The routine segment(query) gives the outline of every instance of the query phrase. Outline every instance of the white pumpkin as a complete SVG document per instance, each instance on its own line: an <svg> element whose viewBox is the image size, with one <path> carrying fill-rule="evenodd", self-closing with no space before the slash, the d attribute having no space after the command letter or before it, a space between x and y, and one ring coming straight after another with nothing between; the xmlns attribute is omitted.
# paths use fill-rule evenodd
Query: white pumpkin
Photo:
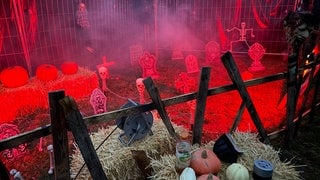
<svg viewBox="0 0 320 180"><path fill-rule="evenodd" d="M251 179L249 177L249 173L248 169L241 164L239 163L234 163L230 165L229 165L226 171L226 179L229 180L247 180Z"/></svg>
<svg viewBox="0 0 320 180"><path fill-rule="evenodd" d="M180 180L196 180L196 176L195 172L192 168L188 167L186 167L182 172L180 176Z"/></svg>

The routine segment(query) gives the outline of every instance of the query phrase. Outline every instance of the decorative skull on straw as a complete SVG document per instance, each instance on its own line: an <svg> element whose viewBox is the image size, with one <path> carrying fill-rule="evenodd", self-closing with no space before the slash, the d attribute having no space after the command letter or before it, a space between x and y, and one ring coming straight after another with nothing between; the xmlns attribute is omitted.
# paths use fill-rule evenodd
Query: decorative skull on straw
<svg viewBox="0 0 320 180"><path fill-rule="evenodd" d="M140 104L144 104L145 102L144 96L145 88L144 84L143 82L144 78L139 78L137 79L136 80L136 87L139 93L140 100Z"/></svg>

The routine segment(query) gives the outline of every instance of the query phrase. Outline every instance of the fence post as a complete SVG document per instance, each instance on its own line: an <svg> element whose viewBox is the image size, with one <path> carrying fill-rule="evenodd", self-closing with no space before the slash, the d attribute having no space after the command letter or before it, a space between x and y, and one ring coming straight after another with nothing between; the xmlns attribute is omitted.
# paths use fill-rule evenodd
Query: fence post
<svg viewBox="0 0 320 180"><path fill-rule="evenodd" d="M234 85L236 86L239 93L246 106L249 113L264 143L269 144L270 144L270 141L264 128L259 117L254 105L243 81L238 69L230 52L226 52L221 58L222 61Z"/></svg>
<svg viewBox="0 0 320 180"><path fill-rule="evenodd" d="M206 106L206 102L208 93L208 87L210 79L210 68L208 67L203 67L201 71L200 82L198 90L198 92L196 104L196 108L193 131L193 144L197 144L201 145L202 133L203 126L204 120L204 115Z"/></svg>
<svg viewBox="0 0 320 180"><path fill-rule="evenodd" d="M79 148L83 158L87 166L92 178L95 180L107 180L107 178L103 170L103 168L100 162L97 154L90 137L88 133L87 127L84 122L82 116L79 111L77 106L73 98L67 96L64 99L59 102L62 107L70 129L71 129L72 133Z"/></svg>
<svg viewBox="0 0 320 180"><path fill-rule="evenodd" d="M60 105L59 104L59 100L64 98L66 93L62 90L59 91L57 91L49 92L49 101L51 121L52 134L54 153L54 173L55 179L67 180L70 179L69 153L67 127L67 123L63 113L63 111Z"/></svg>
<svg viewBox="0 0 320 180"><path fill-rule="evenodd" d="M298 69L297 67L298 55L294 53L295 54L290 55L288 59L288 66L287 87L287 107L286 118L287 116L286 125L286 133L285 137L284 146L287 150L291 148L291 143L293 139L294 131L294 119L296 106L297 100L297 95L298 91L297 86L297 79Z"/></svg>
<svg viewBox="0 0 320 180"><path fill-rule="evenodd" d="M317 104L317 100L319 95L320 87L320 72L317 72L315 80L315 89L312 102L311 107L311 109L309 117L309 123L313 123L315 114L316 114Z"/></svg>
<svg viewBox="0 0 320 180"><path fill-rule="evenodd" d="M151 78L149 77L143 81L143 82L152 100L155 105L155 107L157 110L170 135L176 139L177 140L179 140L180 139L177 134L176 134L169 117L165 109L165 107L162 101L161 100L158 89L155 86Z"/></svg>

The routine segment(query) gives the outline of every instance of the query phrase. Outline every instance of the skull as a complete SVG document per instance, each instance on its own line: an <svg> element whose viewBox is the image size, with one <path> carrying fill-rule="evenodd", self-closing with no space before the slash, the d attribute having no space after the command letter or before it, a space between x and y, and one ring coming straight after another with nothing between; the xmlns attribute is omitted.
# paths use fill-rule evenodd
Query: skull
<svg viewBox="0 0 320 180"><path fill-rule="evenodd" d="M143 83L144 78L138 78L136 81L136 86L139 93L140 93L144 92L145 88L144 84Z"/></svg>
<svg viewBox="0 0 320 180"><path fill-rule="evenodd" d="M105 80L110 77L109 76L108 69L106 67L103 66L98 68L99 75L102 80Z"/></svg>

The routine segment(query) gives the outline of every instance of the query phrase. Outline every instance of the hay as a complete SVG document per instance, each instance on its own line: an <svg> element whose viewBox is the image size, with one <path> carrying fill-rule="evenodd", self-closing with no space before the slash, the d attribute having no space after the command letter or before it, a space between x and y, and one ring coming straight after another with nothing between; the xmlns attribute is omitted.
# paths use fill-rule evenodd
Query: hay
<svg viewBox="0 0 320 180"><path fill-rule="evenodd" d="M233 134L234 139L236 143L240 149L244 150L244 153L238 158L238 162L245 166L249 170L251 174L253 170L253 164L254 160L259 158L267 160L271 162L275 167L273 174L273 179L280 180L284 180L288 179L293 180L297 180L301 179L298 172L295 170L295 166L290 162L281 162L279 158L279 152L274 150L271 146L262 143L257 139L257 134L247 133L240 133L238 132ZM174 165L176 161L175 155L169 155L163 156L159 159L152 159L151 166L155 173L152 178L156 180L161 180L168 179L172 180L179 179L179 174L175 172ZM219 171L218 177L222 180L226 179L225 175L226 169L230 164L222 163L222 167L220 173ZM203 146L212 149L214 142L211 141ZM194 150L199 147L193 147Z"/></svg>
<svg viewBox="0 0 320 180"><path fill-rule="evenodd" d="M7 113L0 113L0 123L3 122L12 123L16 118L21 117L27 116L33 112L37 109L47 109L49 104L48 101L48 93L51 91L64 89L66 95L71 96L77 100L78 99L90 96L93 89L99 87L98 78L95 72L83 68L79 68L78 73L71 75L64 75L59 73L57 80L45 82L34 77L29 80L28 84L20 87L14 88L5 88L0 83L0 98L2 102L0 106L1 111Z"/></svg>
<svg viewBox="0 0 320 180"><path fill-rule="evenodd" d="M138 179L142 177L142 172L141 172L131 154L131 150L145 150L149 158L157 159L161 156L168 154L173 154L175 150L175 141L169 134L166 128L162 122L158 121L159 122L155 122L152 128L154 135L151 136L147 135L147 137L135 142L127 147L121 144L117 137L122 133L122 129L117 129L101 147L97 151L98 156L103 167L105 173L109 179ZM71 161L70 165L71 169L71 174L74 176L79 170L84 162L81 154L79 149L75 145L75 149L71 156ZM92 133L90 136L93 143L96 148L103 140L107 136L108 136L115 127L116 126L111 126L106 128L101 128L96 132ZM84 167L77 179L90 179L91 177L87 167ZM177 133L181 133L183 130L183 128L179 126L174 126L174 128Z"/></svg>

